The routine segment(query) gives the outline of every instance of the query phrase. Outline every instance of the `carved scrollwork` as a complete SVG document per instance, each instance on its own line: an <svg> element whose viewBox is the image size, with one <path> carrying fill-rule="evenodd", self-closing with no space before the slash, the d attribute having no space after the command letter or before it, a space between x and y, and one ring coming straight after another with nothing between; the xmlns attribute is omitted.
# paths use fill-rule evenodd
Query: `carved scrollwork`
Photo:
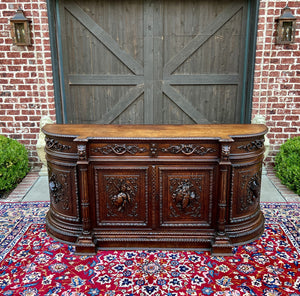
<svg viewBox="0 0 300 296"><path fill-rule="evenodd" d="M137 210L138 206L135 200L138 188L138 182L137 178L131 177L106 177L106 190L108 194L108 202L107 207L109 216L117 216L121 213L125 213L131 217L135 217L138 215Z"/></svg>
<svg viewBox="0 0 300 296"><path fill-rule="evenodd" d="M181 144L179 145L174 145L170 146L167 148L162 148L161 151L167 153L177 154L181 153L188 156L194 154L200 155L204 155L208 153L214 152L217 151L213 148L208 147L208 148L202 146L191 144Z"/></svg>
<svg viewBox="0 0 300 296"><path fill-rule="evenodd" d="M99 152L106 155L113 153L117 155L123 155L126 153L128 153L134 155L134 154L146 152L148 150L144 147L140 147L137 145L129 145L125 144L121 145L117 144L111 145L109 143L109 145L97 148L92 149L93 152Z"/></svg>
<svg viewBox="0 0 300 296"><path fill-rule="evenodd" d="M251 142L246 145L242 145L237 147L238 149L242 149L247 151L250 152L255 149L257 149L257 150L262 148L264 144L265 139L259 139L261 140L256 140Z"/></svg>
<svg viewBox="0 0 300 296"><path fill-rule="evenodd" d="M200 192L202 191L201 184L201 178L184 179L180 178L171 178L170 181L170 191L172 199L172 204L170 208L171 217L178 217L182 215L182 214L187 215L193 217L201 217L200 209L201 211Z"/></svg>
<svg viewBox="0 0 300 296"><path fill-rule="evenodd" d="M72 147L68 145L64 145L58 142L58 141L51 138L46 137L45 140L46 144L46 148L53 150L59 151L62 152L66 150L72 149L70 148Z"/></svg>
<svg viewBox="0 0 300 296"><path fill-rule="evenodd" d="M65 210L69 210L70 205L69 204L69 199L67 195L65 193L67 190L68 185L67 178L67 174L65 174L61 173L57 175L52 172L49 178L49 188L50 196L54 203L55 204L62 203L62 208Z"/></svg>

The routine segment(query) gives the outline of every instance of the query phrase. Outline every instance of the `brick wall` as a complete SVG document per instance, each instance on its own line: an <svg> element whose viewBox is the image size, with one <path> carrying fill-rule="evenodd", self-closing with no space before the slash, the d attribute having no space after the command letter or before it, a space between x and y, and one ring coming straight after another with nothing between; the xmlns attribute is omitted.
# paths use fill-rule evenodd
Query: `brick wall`
<svg viewBox="0 0 300 296"><path fill-rule="evenodd" d="M0 133L17 140L24 144L29 151L30 164L34 165L38 163L38 159L35 147L39 134L39 122L42 115L48 115L55 121L55 111L50 47L48 27L47 8L45 1L33 0L1 0L0 5ZM12 44L9 19L14 16L19 6L24 10L26 17L32 21L31 25L32 31L32 46L15 46Z"/></svg>
<svg viewBox="0 0 300 296"><path fill-rule="evenodd" d="M50 51L46 0L1 0L0 7L0 133L16 139L25 144L29 151L30 160L33 165L39 162L35 148L39 132L39 122L42 115L49 115L55 121L55 111ZM289 1L288 4L294 15L298 17L296 36L296 43L292 45L275 45L275 20L281 13L287 2L286 0L261 0L260 5L257 44L257 54L255 71L252 116L261 115L265 116L270 131L268 135L270 142L270 157L266 160L271 164L280 146L286 139L300 134L299 130L300 122L300 7L299 1ZM26 17L32 20L32 46L26 47L12 45L9 20L15 13L19 5L25 12Z"/></svg>
<svg viewBox="0 0 300 296"><path fill-rule="evenodd" d="M300 135L299 126L300 128L300 42L300 4L299 0L294 1L268 0L261 0L260 5L257 38L256 64L255 69L254 88L252 110L252 118L259 114L265 116L267 125L269 129L268 137L270 141L270 152L269 157L265 160L270 164L272 164L281 144L285 142L288 138ZM275 45L275 34L276 28L275 19L280 16L287 2L293 13L297 18L297 26L295 43L291 45Z"/></svg>

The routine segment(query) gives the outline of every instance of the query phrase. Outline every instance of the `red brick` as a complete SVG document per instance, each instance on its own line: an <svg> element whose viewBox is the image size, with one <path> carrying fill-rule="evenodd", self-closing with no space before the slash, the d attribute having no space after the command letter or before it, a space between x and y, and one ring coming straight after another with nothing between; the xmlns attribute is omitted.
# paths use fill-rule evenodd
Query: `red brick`
<svg viewBox="0 0 300 296"><path fill-rule="evenodd" d="M0 122L7 122L12 121L15 119L11 116L0 116Z"/></svg>
<svg viewBox="0 0 300 296"><path fill-rule="evenodd" d="M21 140L23 139L19 140L20 143L26 146L28 146L30 144L30 140Z"/></svg>
<svg viewBox="0 0 300 296"><path fill-rule="evenodd" d="M285 119L288 121L290 121L299 120L299 116L295 115L289 115L288 117L287 115Z"/></svg>
<svg viewBox="0 0 300 296"><path fill-rule="evenodd" d="M22 115L35 115L35 111L33 110L22 110Z"/></svg>
<svg viewBox="0 0 300 296"><path fill-rule="evenodd" d="M35 122L22 122L22 126L25 127L34 127L35 126Z"/></svg>
<svg viewBox="0 0 300 296"><path fill-rule="evenodd" d="M35 79L25 79L25 83L28 84L36 84L37 82L37 80Z"/></svg>
<svg viewBox="0 0 300 296"><path fill-rule="evenodd" d="M20 122L8 122L7 125L7 127L13 127L14 128L21 127L21 126Z"/></svg>
<svg viewBox="0 0 300 296"><path fill-rule="evenodd" d="M285 84L281 84L280 87L282 89L293 89L293 85L292 84L288 84L284 83Z"/></svg>
<svg viewBox="0 0 300 296"><path fill-rule="evenodd" d="M29 73L27 72L19 72L15 74L15 77L18 78L24 78L29 77Z"/></svg>
<svg viewBox="0 0 300 296"><path fill-rule="evenodd" d="M295 59L291 58L281 58L281 63L284 64L292 64L296 62Z"/></svg>
<svg viewBox="0 0 300 296"><path fill-rule="evenodd" d="M25 97L27 98L20 98L20 103L28 103L32 102L32 98Z"/></svg>
<svg viewBox="0 0 300 296"><path fill-rule="evenodd" d="M7 110L6 113L8 115L19 115L20 114L20 110Z"/></svg>
<svg viewBox="0 0 300 296"><path fill-rule="evenodd" d="M21 66L8 66L8 70L12 72L16 72L21 71Z"/></svg>
<svg viewBox="0 0 300 296"><path fill-rule="evenodd" d="M282 128L270 128L269 131L271 133L281 133L282 132Z"/></svg>
<svg viewBox="0 0 300 296"><path fill-rule="evenodd" d="M291 77L289 81L291 83L300 83L300 77Z"/></svg>
<svg viewBox="0 0 300 296"><path fill-rule="evenodd" d="M12 59L0 59L0 64L12 65L13 61Z"/></svg>
<svg viewBox="0 0 300 296"><path fill-rule="evenodd" d="M29 85L18 85L18 90L31 90L31 86Z"/></svg>
<svg viewBox="0 0 300 296"><path fill-rule="evenodd" d="M293 52L291 51L278 51L277 54L278 57L291 57L293 54Z"/></svg>
<svg viewBox="0 0 300 296"><path fill-rule="evenodd" d="M31 121L40 121L41 117L39 116L30 116L29 119Z"/></svg>
<svg viewBox="0 0 300 296"><path fill-rule="evenodd" d="M12 104L2 104L4 105L0 106L1 109L13 109L14 107L14 105Z"/></svg>
<svg viewBox="0 0 300 296"><path fill-rule="evenodd" d="M32 133L36 135L37 134L39 134L40 130L40 128L30 128L30 133Z"/></svg>
<svg viewBox="0 0 300 296"><path fill-rule="evenodd" d="M290 66L291 65L285 65L279 64L277 65L276 66L276 70L288 70Z"/></svg>
<svg viewBox="0 0 300 296"><path fill-rule="evenodd" d="M285 128L284 131L286 133L295 133L299 130L296 128Z"/></svg>
<svg viewBox="0 0 300 296"><path fill-rule="evenodd" d="M36 139L36 135L34 134L23 134L23 138L26 139Z"/></svg>
<svg viewBox="0 0 300 296"><path fill-rule="evenodd" d="M28 119L28 117L26 116L15 116L15 120L18 121L27 121Z"/></svg>
<svg viewBox="0 0 300 296"><path fill-rule="evenodd" d="M8 58L20 58L21 57L21 53L19 52L8 52L6 53Z"/></svg>
<svg viewBox="0 0 300 296"><path fill-rule="evenodd" d="M291 112L293 114L300 114L300 107L295 107L295 109L292 109Z"/></svg>
<svg viewBox="0 0 300 296"><path fill-rule="evenodd" d="M22 79L10 79L10 84L15 85L20 84L24 84L24 80Z"/></svg>
<svg viewBox="0 0 300 296"><path fill-rule="evenodd" d="M290 122L282 121L277 121L276 124L276 126L287 127L291 126L290 125Z"/></svg>
<svg viewBox="0 0 300 296"><path fill-rule="evenodd" d="M22 137L22 135L20 134L12 134L11 133L10 138L17 139L21 139Z"/></svg>

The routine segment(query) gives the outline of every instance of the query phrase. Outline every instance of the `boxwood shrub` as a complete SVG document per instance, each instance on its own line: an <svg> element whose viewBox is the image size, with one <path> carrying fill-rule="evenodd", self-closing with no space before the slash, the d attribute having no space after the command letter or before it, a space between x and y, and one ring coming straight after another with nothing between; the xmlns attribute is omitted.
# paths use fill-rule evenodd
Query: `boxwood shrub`
<svg viewBox="0 0 300 296"><path fill-rule="evenodd" d="M283 184L284 184L293 191L299 195L300 195L300 136L289 139L285 143L281 145L279 153L275 156L275 168L276 174L279 178Z"/></svg>
<svg viewBox="0 0 300 296"><path fill-rule="evenodd" d="M0 197L5 193L15 188L18 183L25 177L29 170L28 160L28 156L26 148L20 143L16 140L8 138L0 134Z"/></svg>

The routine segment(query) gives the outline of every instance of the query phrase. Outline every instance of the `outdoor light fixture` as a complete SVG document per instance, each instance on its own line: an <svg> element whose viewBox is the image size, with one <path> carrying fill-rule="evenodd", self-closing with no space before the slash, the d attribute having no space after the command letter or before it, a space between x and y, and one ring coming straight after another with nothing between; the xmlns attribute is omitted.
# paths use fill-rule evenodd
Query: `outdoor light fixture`
<svg viewBox="0 0 300 296"><path fill-rule="evenodd" d="M30 20L25 17L23 10L19 8L16 13L14 17L10 19L11 27L11 32L14 46L15 45L31 45L30 34L30 28L29 26Z"/></svg>
<svg viewBox="0 0 300 296"><path fill-rule="evenodd" d="M289 44L294 43L295 36L296 22L296 17L292 14L291 10L287 5L283 10L283 12L281 16L277 19L278 24L277 25L277 29L276 44Z"/></svg>

